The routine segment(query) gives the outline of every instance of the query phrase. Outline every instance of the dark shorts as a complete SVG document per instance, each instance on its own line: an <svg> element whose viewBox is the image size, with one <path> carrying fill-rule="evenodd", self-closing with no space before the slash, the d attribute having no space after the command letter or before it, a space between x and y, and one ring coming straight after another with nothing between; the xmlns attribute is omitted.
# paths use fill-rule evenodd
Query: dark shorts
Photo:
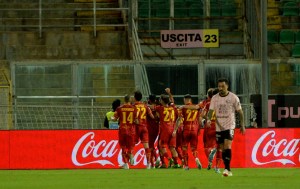
<svg viewBox="0 0 300 189"><path fill-rule="evenodd" d="M225 131L220 131L216 132L216 136L217 144L223 144L226 138L228 140L233 140L234 136L234 130L223 130Z"/></svg>

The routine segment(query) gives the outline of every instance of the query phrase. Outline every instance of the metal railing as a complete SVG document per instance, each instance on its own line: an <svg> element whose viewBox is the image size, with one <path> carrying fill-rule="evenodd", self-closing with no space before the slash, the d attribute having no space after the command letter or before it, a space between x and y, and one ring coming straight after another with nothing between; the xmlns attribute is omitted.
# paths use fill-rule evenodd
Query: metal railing
<svg viewBox="0 0 300 189"><path fill-rule="evenodd" d="M132 19L132 38L133 42L132 40L133 54L133 59L136 60L143 60L143 54L141 48L140 41L139 43L139 38L136 25L134 21Z"/></svg>
<svg viewBox="0 0 300 189"><path fill-rule="evenodd" d="M101 4L95 0L91 3L44 3L43 0L39 0L38 2L32 3L26 3L25 5L21 3L17 3L13 6L9 6L9 4L1 4L0 11L3 15L0 21L0 31L38 31L41 38L43 32L49 30L57 29L76 30L80 30L82 26L91 27L95 37L97 34L98 27L128 27L128 24L126 20L122 18L121 13L128 12L129 8L124 6L128 6L124 3L121 3L126 0L119 1L118 7L101 7ZM115 11L120 12L120 18L123 21L114 23L109 21L108 20L106 24L104 21L112 18L113 17L105 14L101 15L101 13L110 11ZM127 13L125 14L130 17Z"/></svg>
<svg viewBox="0 0 300 189"><path fill-rule="evenodd" d="M56 99L72 99L75 101L84 98L89 100L89 104L77 104L77 103L65 105L59 103L48 105L50 104L19 104L19 103L12 105L0 105L0 130L43 130L66 129L104 129L104 120L107 112L112 110L110 106L101 106L96 104L95 101L96 96L92 97L84 96L79 97L69 96L21 96L16 99L28 98L26 99L43 99L47 100L55 98ZM250 104L241 104L244 112L246 126L249 127L256 118L256 113L253 104L249 103ZM237 127L239 127L239 117L236 116ZM96 98L104 98L99 96Z"/></svg>

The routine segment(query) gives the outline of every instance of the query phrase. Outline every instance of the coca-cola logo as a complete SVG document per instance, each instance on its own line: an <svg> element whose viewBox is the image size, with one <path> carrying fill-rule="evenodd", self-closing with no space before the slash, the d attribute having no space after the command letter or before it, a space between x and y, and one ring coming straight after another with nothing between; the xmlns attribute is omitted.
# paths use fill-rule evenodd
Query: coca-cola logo
<svg viewBox="0 0 300 189"><path fill-rule="evenodd" d="M294 158L296 154L299 150L300 139L291 139L290 141L286 139L276 139L276 132L273 130L271 130L262 135L257 141L254 146L252 150L252 161L257 165L263 165L273 163L280 163L284 165L289 164L295 165ZM299 163L300 161L300 152L299 154Z"/></svg>
<svg viewBox="0 0 300 189"><path fill-rule="evenodd" d="M109 140L111 141L101 140L97 141L94 132L89 132L85 134L78 140L73 149L71 158L74 165L79 166L83 166L91 164L99 164L103 166L107 165L116 166L116 164L123 165L122 155L122 151L119 147L118 140ZM135 165L142 163L146 166L147 162L145 156L145 149L141 148L137 150L134 156Z"/></svg>

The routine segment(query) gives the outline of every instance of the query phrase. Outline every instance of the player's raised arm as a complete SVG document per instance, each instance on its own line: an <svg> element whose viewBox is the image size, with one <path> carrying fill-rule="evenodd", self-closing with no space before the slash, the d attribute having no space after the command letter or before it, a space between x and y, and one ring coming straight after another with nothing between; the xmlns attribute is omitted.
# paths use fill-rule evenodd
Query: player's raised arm
<svg viewBox="0 0 300 189"><path fill-rule="evenodd" d="M169 96L170 102L172 103L176 102L174 100L174 98L171 92L170 88L166 88L165 91Z"/></svg>
<svg viewBox="0 0 300 189"><path fill-rule="evenodd" d="M239 115L240 123L240 132L244 135L245 134L245 130L244 117L243 111L244 110L241 109L237 110L237 111Z"/></svg>

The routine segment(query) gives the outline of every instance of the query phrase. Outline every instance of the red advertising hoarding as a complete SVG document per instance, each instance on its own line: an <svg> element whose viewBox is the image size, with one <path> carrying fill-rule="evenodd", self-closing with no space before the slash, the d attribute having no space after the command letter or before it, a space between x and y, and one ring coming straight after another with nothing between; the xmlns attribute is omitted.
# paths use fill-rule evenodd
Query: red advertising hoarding
<svg viewBox="0 0 300 189"><path fill-rule="evenodd" d="M28 131L0 131L0 136L1 140L0 147L0 169L82 169L91 168L95 169L104 168L118 168L122 163L121 151L118 142L118 130L30 130ZM232 167L300 167L300 129L248 129L245 135L241 135L237 129L233 144L233 154ZM145 153L140 143L135 148L135 153L134 157L136 165L131 168L145 168L146 164ZM202 139L202 134L199 137L199 149L200 159L205 168L207 165L207 160L204 154ZM192 167L195 167L194 161L191 161Z"/></svg>

